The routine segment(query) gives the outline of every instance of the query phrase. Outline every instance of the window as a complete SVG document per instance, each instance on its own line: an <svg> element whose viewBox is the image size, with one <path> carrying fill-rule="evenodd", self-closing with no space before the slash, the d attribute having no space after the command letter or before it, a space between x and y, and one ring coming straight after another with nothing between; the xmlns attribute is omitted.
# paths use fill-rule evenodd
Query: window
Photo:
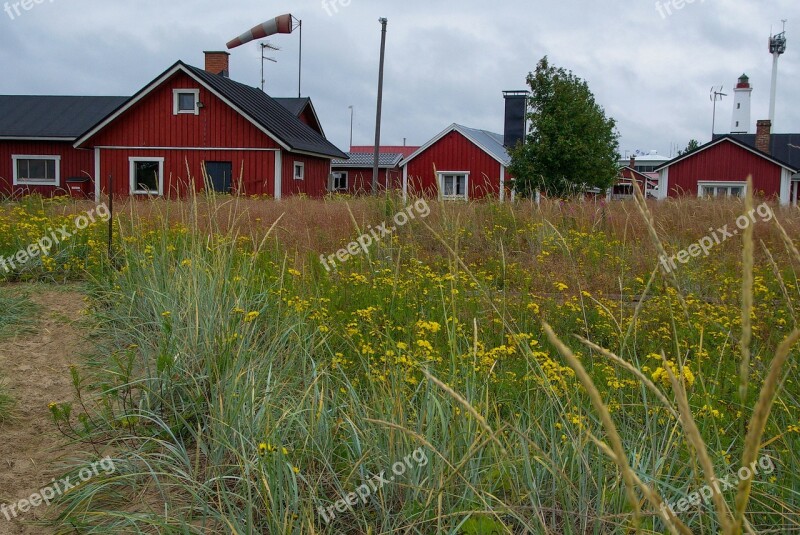
<svg viewBox="0 0 800 535"><path fill-rule="evenodd" d="M13 185L56 186L60 186L60 156L36 156L12 155L13 169Z"/></svg>
<svg viewBox="0 0 800 535"><path fill-rule="evenodd" d="M333 172L334 180L333 187L334 191L348 191L348 172Z"/></svg>
<svg viewBox="0 0 800 535"><path fill-rule="evenodd" d="M745 195L746 187L746 182L700 182L698 193L699 197L709 197L713 198L718 197L742 197Z"/></svg>
<svg viewBox="0 0 800 535"><path fill-rule="evenodd" d="M795 180L791 183L792 187L790 195L790 202L793 206L797 206L800 199L800 180Z"/></svg>
<svg viewBox="0 0 800 535"><path fill-rule="evenodd" d="M159 196L163 195L163 176L164 158L133 157L129 158L130 166L130 192L134 195L152 195Z"/></svg>
<svg viewBox="0 0 800 535"><path fill-rule="evenodd" d="M199 115L199 89L175 89L173 92L174 103L173 104L173 111L174 115L185 114Z"/></svg>
<svg viewBox="0 0 800 535"><path fill-rule="evenodd" d="M440 190L443 199L450 200L468 200L468 173L440 173Z"/></svg>
<svg viewBox="0 0 800 535"><path fill-rule="evenodd" d="M305 176L305 164L302 162L294 162L294 180L304 180Z"/></svg>

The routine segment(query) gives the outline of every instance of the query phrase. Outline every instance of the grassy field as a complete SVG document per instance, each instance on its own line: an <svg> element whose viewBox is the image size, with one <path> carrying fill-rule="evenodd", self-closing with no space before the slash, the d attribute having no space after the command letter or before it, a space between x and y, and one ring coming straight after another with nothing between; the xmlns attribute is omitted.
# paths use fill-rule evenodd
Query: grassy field
<svg viewBox="0 0 800 535"><path fill-rule="evenodd" d="M30 301L27 296L8 291L0 286L0 343L14 335L30 332L33 322L32 320L37 308ZM11 414L14 407L14 401L7 391L1 369L0 372L0 424L4 424L11 418Z"/></svg>
<svg viewBox="0 0 800 535"><path fill-rule="evenodd" d="M84 376L73 372L80 403L52 406L52 415L67 435L113 457L115 473L99 475L62 498L57 521L72 533L634 533L737 533L743 528L751 533L800 533L800 394L796 342L800 258L789 237L800 236L800 211L781 208L742 231L666 274L658 266L663 246L669 257L727 225L732 231L745 208L743 202L672 201L650 205L652 227L635 203L429 204L411 206L416 218L401 226L393 218L406 207L397 199L262 200L223 198L178 202L152 201L117 206L113 259L107 255L107 229L100 221L5 276L9 281L87 279L97 344ZM0 221L0 253L8 257L93 206L33 199L5 206ZM364 234L375 242L328 272L323 262ZM381 224L399 228L377 241Z"/></svg>

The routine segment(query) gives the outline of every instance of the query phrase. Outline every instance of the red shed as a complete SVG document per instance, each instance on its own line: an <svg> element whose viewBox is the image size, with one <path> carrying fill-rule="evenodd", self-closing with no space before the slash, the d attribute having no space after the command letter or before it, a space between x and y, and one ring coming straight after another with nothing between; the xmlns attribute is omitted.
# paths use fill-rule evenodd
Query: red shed
<svg viewBox="0 0 800 535"><path fill-rule="evenodd" d="M358 194L370 193L372 189L372 181L374 169L374 148L372 153L362 152L348 152L348 160L333 160L332 165L332 177L333 181L329 190L341 193ZM379 187L383 189L398 190L402 188L402 171L399 165L403 158L403 153L385 152L382 146L379 158Z"/></svg>
<svg viewBox="0 0 800 535"><path fill-rule="evenodd" d="M666 163L656 170L661 174L658 195L659 199L688 195L702 197L741 196L745 193L746 179L752 175L754 188L759 195L769 198L778 198L781 204L789 204L793 190L797 189L797 180L793 179L799 170L790 164L774 158L768 153L747 145L731 136L724 136L709 143L686 155L681 156ZM769 136L767 132L766 141L769 147Z"/></svg>
<svg viewBox="0 0 800 535"><path fill-rule="evenodd" d="M511 159L503 144L503 135L453 124L405 159L401 164L403 171L403 190L405 195L410 193L440 198L446 200L470 200L493 196L503 200L507 193L510 178L507 173L507 167L511 164Z"/></svg>
<svg viewBox="0 0 800 535"><path fill-rule="evenodd" d="M646 198L654 198L658 188L658 180L636 170L634 165L626 166L620 168L618 178L611 191L611 200L618 200L631 199L634 195L634 182L637 183L640 189ZM633 158L631 163L633 164Z"/></svg>

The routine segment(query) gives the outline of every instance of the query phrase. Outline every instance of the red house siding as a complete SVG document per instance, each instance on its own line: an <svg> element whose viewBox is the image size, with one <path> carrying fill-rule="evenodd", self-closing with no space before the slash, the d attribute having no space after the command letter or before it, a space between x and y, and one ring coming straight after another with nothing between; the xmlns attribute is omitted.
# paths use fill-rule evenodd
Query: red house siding
<svg viewBox="0 0 800 535"><path fill-rule="evenodd" d="M434 171L434 166L437 172L454 171L469 172L469 198L474 199L492 195L499 195L501 164L457 131L452 131L408 163L408 190L410 194L420 194L435 197L438 193L437 178Z"/></svg>
<svg viewBox="0 0 800 535"><path fill-rule="evenodd" d="M0 141L0 192L4 195L20 195L36 193L46 196L63 195L68 194L66 179L70 177L85 177L94 175L93 151L74 149L71 142L38 142ZM60 156L60 187L46 186L13 186L13 178L14 174L12 158L15 155L40 156Z"/></svg>
<svg viewBox="0 0 800 535"><path fill-rule="evenodd" d="M107 183L109 175L113 176L113 194L124 196L130 194L130 157L164 157L164 196L171 198L183 197L190 192L191 186L188 177L194 180L194 191L204 190L202 162L231 162L233 173L231 190L249 195L274 195L275 151L197 150L129 149L101 149L101 163L102 191L108 192Z"/></svg>
<svg viewBox="0 0 800 535"><path fill-rule="evenodd" d="M348 189L346 193L357 195L358 194L371 193L372 185L373 170L364 168L351 168L335 167L334 172L348 172ZM387 170L388 172L388 187L393 190L402 189L402 170L398 168L388 169L379 169L379 184L381 188L385 188L387 183Z"/></svg>
<svg viewBox="0 0 800 535"><path fill-rule="evenodd" d="M282 179L282 193L284 196L302 194L313 197L319 197L323 196L327 193L328 179L330 172L330 161L324 159L290 153L283 152ZM305 164L305 176L304 180L294 180L294 166L295 162L301 162Z"/></svg>
<svg viewBox="0 0 800 535"><path fill-rule="evenodd" d="M298 117L299 120L319 133L322 134L322 130L321 126L318 122L312 110L311 106L307 106L303 111Z"/></svg>
<svg viewBox="0 0 800 535"><path fill-rule="evenodd" d="M753 176L754 190L768 197L780 196L781 174L781 167L731 142L722 142L717 145L670 166L668 176L668 196L675 197L683 195L698 196L698 182L711 181L728 181L745 182L749 174Z"/></svg>
<svg viewBox="0 0 800 535"><path fill-rule="evenodd" d="M184 73L178 73L88 141L85 145L124 147L179 147L212 148L279 148L278 144L218 98ZM204 106L199 115L187 114L173 115L173 89L200 89L200 101Z"/></svg>

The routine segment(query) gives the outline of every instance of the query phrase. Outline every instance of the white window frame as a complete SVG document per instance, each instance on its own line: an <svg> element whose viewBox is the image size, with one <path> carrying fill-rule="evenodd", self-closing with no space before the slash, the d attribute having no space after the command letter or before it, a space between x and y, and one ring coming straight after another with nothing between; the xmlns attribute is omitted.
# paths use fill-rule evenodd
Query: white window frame
<svg viewBox="0 0 800 535"><path fill-rule="evenodd" d="M130 195L163 196L164 186L164 163L165 159L162 157L129 157L129 173ZM158 192L139 190L135 180L136 172L136 162L159 162L158 188Z"/></svg>
<svg viewBox="0 0 800 535"><path fill-rule="evenodd" d="M336 188L336 177L334 177L333 186L334 191L349 191L349 172L345 171L334 171L333 174L335 175L339 175L344 178L344 188Z"/></svg>
<svg viewBox="0 0 800 535"><path fill-rule="evenodd" d="M706 198L703 194L704 188L736 188L740 187L743 188L742 197L744 197L747 193L747 183L743 181L698 181L698 198ZM730 191L728 193L724 198L731 198ZM713 195L712 198L718 198L718 195Z"/></svg>
<svg viewBox="0 0 800 535"><path fill-rule="evenodd" d="M790 183L790 206L800 206L800 179L793 179Z"/></svg>
<svg viewBox="0 0 800 535"><path fill-rule="evenodd" d="M298 161L294 161L293 166L293 174L294 180L303 181L305 178L305 163ZM298 176L298 166L300 168L300 172Z"/></svg>
<svg viewBox="0 0 800 535"><path fill-rule="evenodd" d="M55 155L12 155L13 177L13 185L42 186L47 186L60 187L61 184L60 180L61 176L60 174L61 156ZM55 160L55 178L51 180L42 180L23 178L18 177L18 160Z"/></svg>
<svg viewBox="0 0 800 535"><path fill-rule="evenodd" d="M185 114L198 115L200 110L199 105L200 89L173 89L173 114L177 116ZM180 94L194 94L195 103L194 110L180 110L179 104L180 100Z"/></svg>
<svg viewBox="0 0 800 535"><path fill-rule="evenodd" d="M469 186L470 172L466 171L442 171L438 173L439 189L441 200L460 200L469 201ZM451 176L455 177L460 176L465 176L465 188L464 195L445 195L444 182L444 178L447 176Z"/></svg>

